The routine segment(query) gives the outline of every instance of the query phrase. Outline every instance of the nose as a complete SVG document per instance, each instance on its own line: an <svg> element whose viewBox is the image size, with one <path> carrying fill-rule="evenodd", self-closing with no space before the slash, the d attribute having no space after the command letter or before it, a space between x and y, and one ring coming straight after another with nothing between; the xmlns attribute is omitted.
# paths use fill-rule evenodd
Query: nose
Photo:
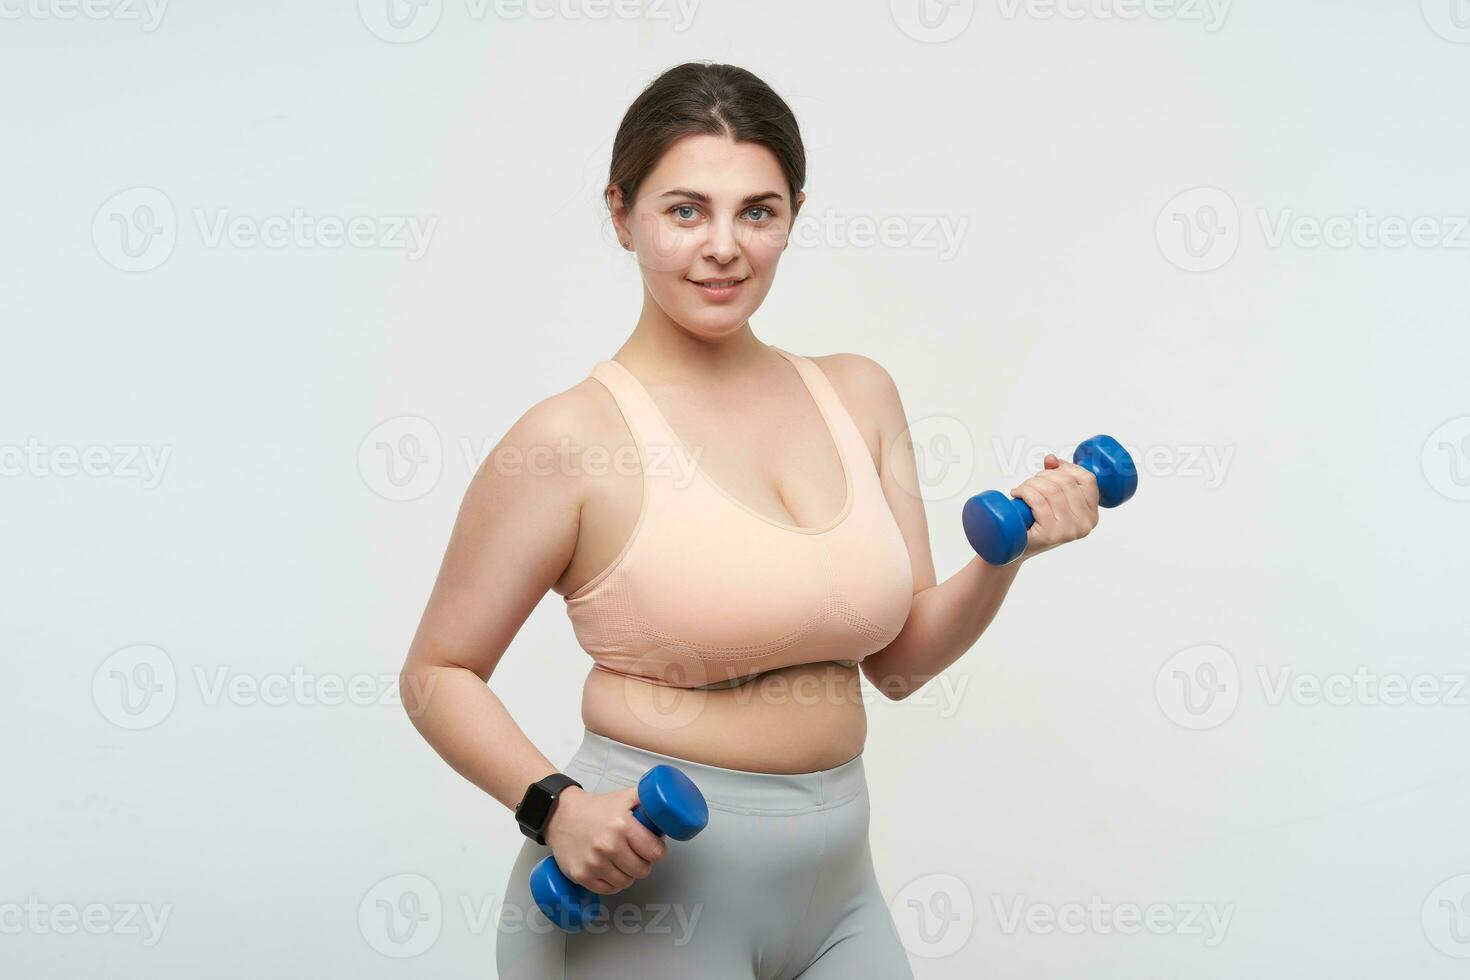
<svg viewBox="0 0 1470 980"><path fill-rule="evenodd" d="M739 254L739 245L734 233L733 224L727 219L716 219L707 224L708 232L701 253L704 258L721 265L731 263Z"/></svg>

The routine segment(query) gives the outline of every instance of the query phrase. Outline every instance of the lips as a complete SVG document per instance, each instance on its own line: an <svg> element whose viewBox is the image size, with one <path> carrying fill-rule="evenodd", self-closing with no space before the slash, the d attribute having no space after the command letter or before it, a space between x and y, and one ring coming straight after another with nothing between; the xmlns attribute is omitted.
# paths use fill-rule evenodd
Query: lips
<svg viewBox="0 0 1470 980"><path fill-rule="evenodd" d="M739 279L711 279L702 281L694 280L689 280L702 295L705 299L713 301L725 301L735 297L744 282L744 278Z"/></svg>

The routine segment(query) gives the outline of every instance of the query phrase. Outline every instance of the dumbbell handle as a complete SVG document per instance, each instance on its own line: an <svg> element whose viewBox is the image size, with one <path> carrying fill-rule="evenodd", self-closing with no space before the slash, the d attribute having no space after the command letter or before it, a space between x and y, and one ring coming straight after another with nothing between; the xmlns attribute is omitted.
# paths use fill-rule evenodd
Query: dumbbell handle
<svg viewBox="0 0 1470 980"><path fill-rule="evenodd" d="M703 829L708 819L707 805L702 795L686 775L671 766L660 764L649 770L639 782L639 800L651 800L657 810L671 821L667 831L656 823L641 803L632 808L633 817L660 839L668 835L680 840L690 839ZM548 919L566 931L580 931L600 910L600 898L598 894L571 880L557 864L553 855L546 855L531 871L531 890L533 899Z"/></svg>
<svg viewBox="0 0 1470 980"><path fill-rule="evenodd" d="M990 490L974 496L965 503L962 516L965 533L973 548L987 563L998 566L1010 563L1024 552L1027 532L1034 523L1034 515L1023 499L1008 497L998 491ZM1137 487L1137 473L1132 458L1115 438L1099 434L1078 445L1072 461L1092 472L1097 479L1100 507L1116 507L1132 497Z"/></svg>

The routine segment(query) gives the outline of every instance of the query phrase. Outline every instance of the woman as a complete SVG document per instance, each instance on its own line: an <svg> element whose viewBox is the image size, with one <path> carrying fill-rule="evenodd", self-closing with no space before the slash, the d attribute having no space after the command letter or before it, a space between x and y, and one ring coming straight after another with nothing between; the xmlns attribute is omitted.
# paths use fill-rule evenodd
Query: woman
<svg viewBox="0 0 1470 980"><path fill-rule="evenodd" d="M1086 534L1098 520L1093 475L1049 455L1045 471L1013 489L1036 514L1023 560L995 568L978 560L936 586L921 499L901 489L918 485L902 405L888 373L856 353L806 358L757 341L749 320L768 292L804 195L805 153L788 106L758 78L735 66L688 63L664 72L628 108L614 143L606 200L622 246L638 255L644 286L643 312L627 341L582 382L535 405L516 421L472 481L403 673L405 702L419 730L451 766L516 813L525 840L508 882L496 943L500 977L902 978L912 975L874 873L868 842L869 803L862 759L866 722L859 671L890 699L901 700L963 655L991 621L1024 559ZM519 627L549 588L563 595L578 640L594 659L582 693L583 743L561 772L527 738L486 683ZM633 817L639 776L660 762L683 770L710 805L709 827L672 851ZM527 883L532 867L549 853L571 879L604 897L602 927L563 933L534 907Z"/></svg>

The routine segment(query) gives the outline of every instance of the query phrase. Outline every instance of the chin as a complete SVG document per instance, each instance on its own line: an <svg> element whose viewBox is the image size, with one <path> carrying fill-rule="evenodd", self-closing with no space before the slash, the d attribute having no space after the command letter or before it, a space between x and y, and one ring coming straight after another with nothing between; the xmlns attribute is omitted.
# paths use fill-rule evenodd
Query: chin
<svg viewBox="0 0 1470 980"><path fill-rule="evenodd" d="M682 320L686 330L701 337L716 338L727 336L738 331L747 321L748 315L743 311L738 313L728 310L718 311L694 311L692 315Z"/></svg>

